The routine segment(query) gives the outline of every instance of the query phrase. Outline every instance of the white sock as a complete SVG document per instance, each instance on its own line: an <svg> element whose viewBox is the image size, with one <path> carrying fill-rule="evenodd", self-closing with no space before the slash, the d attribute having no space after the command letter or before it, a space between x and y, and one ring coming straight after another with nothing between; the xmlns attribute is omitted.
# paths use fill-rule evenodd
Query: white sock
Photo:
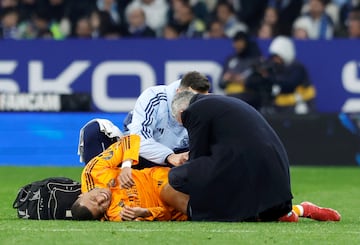
<svg viewBox="0 0 360 245"><path fill-rule="evenodd" d="M299 215L301 218L304 214L304 208L300 205L295 205L299 212Z"/></svg>

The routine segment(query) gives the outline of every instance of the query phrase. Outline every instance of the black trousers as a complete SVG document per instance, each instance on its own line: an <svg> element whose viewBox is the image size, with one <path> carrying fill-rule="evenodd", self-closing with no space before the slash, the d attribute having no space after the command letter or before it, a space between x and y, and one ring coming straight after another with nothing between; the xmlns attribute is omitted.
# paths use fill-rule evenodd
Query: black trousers
<svg viewBox="0 0 360 245"><path fill-rule="evenodd" d="M249 222L257 222L259 221L264 222L277 221L281 217L288 213L292 210L292 202L293 201L289 200L284 202L267 209L264 211L253 217L250 217L242 221ZM186 164L173 168L169 171L169 184L176 190L183 193L188 194L190 193L190 189L191 187L188 182L188 169ZM188 204L187 212L190 220L191 220L191 206Z"/></svg>
<svg viewBox="0 0 360 245"><path fill-rule="evenodd" d="M187 165L186 163L178 167L173 168L169 171L168 178L169 184L176 190L183 193L188 194L190 193L190 188L188 181L188 170Z"/></svg>
<svg viewBox="0 0 360 245"><path fill-rule="evenodd" d="M102 152L112 144L116 142L118 138L110 138L107 136L102 132L100 130L99 124L95 121L91 123L90 123L84 128L83 137L84 144L83 153L83 157L85 165L93 158Z"/></svg>
<svg viewBox="0 0 360 245"><path fill-rule="evenodd" d="M267 222L274 221L278 221L279 218L289 213L292 209L292 202L293 201L289 200L285 202L270 208L262 212L256 217L257 221Z"/></svg>

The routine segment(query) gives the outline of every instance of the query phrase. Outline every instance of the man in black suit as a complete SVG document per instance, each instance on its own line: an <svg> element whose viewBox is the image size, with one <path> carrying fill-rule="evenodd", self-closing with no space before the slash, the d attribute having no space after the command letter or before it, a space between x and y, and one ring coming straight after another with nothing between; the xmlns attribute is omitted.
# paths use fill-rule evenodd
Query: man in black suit
<svg viewBox="0 0 360 245"><path fill-rule="evenodd" d="M172 168L169 174L169 183L175 190L189 195L189 201L187 205L187 212L192 221L275 221L292 211L292 197L289 170L289 163L286 151L278 136L262 116L252 107L240 100L230 97L219 95L202 95L189 92L181 92L176 95L172 104L173 116L188 130L190 145L190 153L188 162L178 167ZM172 201L163 197L168 202Z"/></svg>

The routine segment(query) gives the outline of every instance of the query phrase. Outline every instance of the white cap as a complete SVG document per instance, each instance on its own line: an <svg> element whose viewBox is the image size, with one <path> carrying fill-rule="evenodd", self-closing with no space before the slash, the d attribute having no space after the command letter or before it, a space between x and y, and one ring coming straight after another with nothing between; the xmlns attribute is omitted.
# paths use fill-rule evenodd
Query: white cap
<svg viewBox="0 0 360 245"><path fill-rule="evenodd" d="M311 20L307 17L301 17L296 19L293 25L293 30L300 29L304 30L307 34L307 35L310 39L311 35L312 25Z"/></svg>
<svg viewBox="0 0 360 245"><path fill-rule="evenodd" d="M289 38L285 36L277 36L271 43L269 49L269 53L272 55L276 55L283 59L284 63L288 65L294 61L296 53L293 41Z"/></svg>

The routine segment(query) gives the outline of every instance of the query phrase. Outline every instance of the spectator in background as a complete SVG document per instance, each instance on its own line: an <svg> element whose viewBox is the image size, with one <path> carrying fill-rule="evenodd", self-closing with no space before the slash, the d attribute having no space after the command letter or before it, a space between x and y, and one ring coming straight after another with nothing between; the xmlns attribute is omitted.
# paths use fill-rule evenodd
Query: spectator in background
<svg viewBox="0 0 360 245"><path fill-rule="evenodd" d="M360 8L358 8L353 10L349 13L349 14L347 22L347 37L351 39L356 39L360 38Z"/></svg>
<svg viewBox="0 0 360 245"><path fill-rule="evenodd" d="M219 0L202 0L205 4L207 8L207 10L209 14L209 17L210 19L213 12L218 1Z"/></svg>
<svg viewBox="0 0 360 245"><path fill-rule="evenodd" d="M278 25L279 23L278 18L279 20L278 12L276 8L272 6L268 6L265 10L264 16L255 34L258 38L263 39L269 39L277 35Z"/></svg>
<svg viewBox="0 0 360 245"><path fill-rule="evenodd" d="M209 8L206 4L204 0L171 0L169 1L170 3L169 8L167 14L167 21L170 23L174 23L174 18L175 12L176 12L185 4L190 6L195 17L200 20L206 24L208 23L210 19L210 15Z"/></svg>
<svg viewBox="0 0 360 245"><path fill-rule="evenodd" d="M0 30L0 39L19 39L18 22L19 24L19 13L17 9L12 7L8 7L10 8L2 9L1 13Z"/></svg>
<svg viewBox="0 0 360 245"><path fill-rule="evenodd" d="M20 22L26 21L30 19L31 19L32 15L36 10L39 7L45 7L40 5L42 3L36 0L19 0L18 4L17 8L18 7L20 15ZM43 4L45 3L44 1Z"/></svg>
<svg viewBox="0 0 360 245"><path fill-rule="evenodd" d="M86 39L92 39L92 35L93 31L92 29L90 20L86 16L78 19L78 20L76 23L75 31L73 37L73 38Z"/></svg>
<svg viewBox="0 0 360 245"><path fill-rule="evenodd" d="M239 21L236 15L233 5L225 1L219 1L215 9L215 18L219 21L220 21L223 26L224 30L225 33L228 38L233 38L236 33L240 31L244 32L248 32L248 28L245 23Z"/></svg>
<svg viewBox="0 0 360 245"><path fill-rule="evenodd" d="M167 23L174 23L175 21L175 12L179 10L178 9L182 7L183 4L185 4L185 0L170 0L169 3L169 7L166 14L167 20L166 18Z"/></svg>
<svg viewBox="0 0 360 245"><path fill-rule="evenodd" d="M256 37L260 39L270 39L276 36L277 35L276 31L276 27L275 26L265 22L263 22L260 26L258 30L257 29Z"/></svg>
<svg viewBox="0 0 360 245"><path fill-rule="evenodd" d="M169 6L168 2L165 0L133 0L132 2L127 5L127 9L130 8L137 7L141 7L145 13L146 19L146 23L151 29L155 31L156 35L159 36L162 32L163 28L167 22L167 14Z"/></svg>
<svg viewBox="0 0 360 245"><path fill-rule="evenodd" d="M276 27L276 33L279 35L283 35L290 36L292 32L292 26L295 20L300 14L303 5L302 1L296 0L268 0L268 6L265 12L264 20L269 19L268 21ZM276 17L271 18L271 15L275 15ZM267 11L274 9L269 13ZM271 14L272 11L275 14Z"/></svg>
<svg viewBox="0 0 360 245"><path fill-rule="evenodd" d="M210 13L209 8L212 8L206 2L205 0L169 0L169 4L170 3L167 15L169 21L169 19L174 13L177 8L177 6L184 4L186 4L190 5L192 9L195 16L200 19L204 22L208 22L210 17Z"/></svg>
<svg viewBox="0 0 360 245"><path fill-rule="evenodd" d="M338 4L334 3L330 0L323 0L323 3L325 7L325 12L331 19L335 30L337 29L339 25L340 13L340 8ZM301 12L303 14L305 14L309 12L311 7L310 6L310 1L307 1L303 6Z"/></svg>
<svg viewBox="0 0 360 245"><path fill-rule="evenodd" d="M181 37L190 38L197 38L202 37L206 29L205 23L200 19L195 16L192 9L190 5L185 2L181 2L174 11L173 20L169 23L175 26L180 34Z"/></svg>
<svg viewBox="0 0 360 245"><path fill-rule="evenodd" d="M76 36L75 34L76 30L76 26L79 19L84 17L85 16L90 16L91 13L96 9L97 9L97 5L96 0L88 0L84 1L66 1L67 6L66 15L69 19L71 24L71 28L70 37L74 38Z"/></svg>
<svg viewBox="0 0 360 245"><path fill-rule="evenodd" d="M91 26L92 32L92 38L102 38L110 29L110 28L114 27L114 30L119 29L120 29L120 25L116 25L113 21L109 13L109 12L95 9L97 10L92 11L89 18Z"/></svg>
<svg viewBox="0 0 360 245"><path fill-rule="evenodd" d="M42 38L42 37L44 33L48 33L50 32L52 37L55 39L62 39L65 37L64 36L60 29L59 25L55 22L51 22L51 17L48 12L47 9L42 8L38 8L32 15L31 19L20 23L19 28L19 34L21 38L26 39L31 39Z"/></svg>
<svg viewBox="0 0 360 245"><path fill-rule="evenodd" d="M187 1L192 8L193 12L195 16L203 21L203 22L208 23L208 22L210 18L210 14L204 0L184 0Z"/></svg>
<svg viewBox="0 0 360 245"><path fill-rule="evenodd" d="M0 3L0 8L1 10L9 8L17 8L19 5L19 0L1 0Z"/></svg>
<svg viewBox="0 0 360 245"><path fill-rule="evenodd" d="M108 13L109 12L100 11L97 9L93 11L90 14L89 18L92 31L92 37L94 38L98 38L102 35L101 33L104 26L111 22L110 20L111 18ZM109 19L109 23L108 21Z"/></svg>
<svg viewBox="0 0 360 245"><path fill-rule="evenodd" d="M309 11L299 17L298 17L296 21L300 19L307 19L308 22L311 22L311 28L309 31L309 39L332 39L334 35L334 24L330 16L326 13L325 8L326 7L325 0L309 0Z"/></svg>
<svg viewBox="0 0 360 245"><path fill-rule="evenodd" d="M347 30L346 32L347 26L347 22L349 14L352 10L357 9L360 7L360 0L343 0L346 2L340 6L339 15L339 27L342 32L341 34L345 34L342 36L346 36L347 34Z"/></svg>
<svg viewBox="0 0 360 245"><path fill-rule="evenodd" d="M171 24L166 24L163 29L162 36L165 40L166 39L170 40L177 39L180 37L180 34L175 25Z"/></svg>
<svg viewBox="0 0 360 245"><path fill-rule="evenodd" d="M290 38L283 36L277 36L271 43L269 49L269 55L268 59L254 67L253 73L247 78L246 83L249 86L260 88L268 88L265 90L256 89L262 98L261 112L266 113L288 113L305 114L315 111L315 101L316 91L310 80L306 69L303 64L296 60L296 52L294 44Z"/></svg>
<svg viewBox="0 0 360 245"><path fill-rule="evenodd" d="M13 7L17 7L19 4L19 0L4 0L0 1L0 9L4 9Z"/></svg>
<svg viewBox="0 0 360 245"><path fill-rule="evenodd" d="M134 0L117 0L118 11L119 13L120 20L120 24L126 23L126 19L125 14L127 6Z"/></svg>
<svg viewBox="0 0 360 245"><path fill-rule="evenodd" d="M298 39L305 40L309 39L309 33L311 32L312 24L310 19L306 18L299 18L294 22L292 35L294 39Z"/></svg>
<svg viewBox="0 0 360 245"><path fill-rule="evenodd" d="M110 17L113 22L114 23L119 24L121 23L121 19L119 13L116 0L97 0L96 5L97 3L97 8L98 10L108 12Z"/></svg>
<svg viewBox="0 0 360 245"><path fill-rule="evenodd" d="M274 26L278 25L279 20L279 16L278 11L275 7L271 6L268 6L265 10L265 11L262 23L267 23Z"/></svg>
<svg viewBox="0 0 360 245"><path fill-rule="evenodd" d="M129 6L131 7L127 8L126 15L127 24L128 24L126 36L128 37L135 38L154 38L157 36L156 35L155 31L150 28L146 23L146 17L144 12L142 8L141 7L133 6Z"/></svg>
<svg viewBox="0 0 360 245"><path fill-rule="evenodd" d="M259 62L261 57L261 53L259 48L256 42L251 40L248 34L244 32L239 32L233 37L232 41L233 47L235 52L228 57L222 69L222 74L221 79L219 84L220 88L224 89L226 95L234 97L241 99L251 105L257 109L259 109L260 105L259 97L251 88L247 87L246 79L252 70L252 67Z"/></svg>
<svg viewBox="0 0 360 245"><path fill-rule="evenodd" d="M232 4L238 19L239 20L247 26L249 34L250 33L255 33L259 26L264 15L264 11L266 7L268 4L266 0L234 0L236 1L230 0L224 0Z"/></svg>
<svg viewBox="0 0 360 245"><path fill-rule="evenodd" d="M207 31L205 32L203 37L209 39L215 39L228 38L225 33L224 28L221 22L217 20L212 20L214 21L210 21L208 27L207 26Z"/></svg>
<svg viewBox="0 0 360 245"><path fill-rule="evenodd" d="M132 5L140 6L145 12L147 25L155 31L157 37L162 37L166 23L174 24L173 17L167 18L177 12L178 6L189 5L195 18L203 22L204 31L202 37L207 38L211 22L216 19L220 20L216 15L218 14L216 9L218 5L226 4L230 5L237 21L246 26L246 33L263 38L268 38L272 36L283 35L290 36L295 35L295 19L308 19L311 24L311 28L305 28L308 34L297 37L302 39L306 36L310 39L330 39L334 37L348 37L348 28L347 21L350 12L360 6L360 0L266 0L234 0L136 0L92 0L82 1L60 0L1 0L0 5L0 12L9 7L14 7L19 11L20 17L19 23L23 24L32 21L33 15L40 9L45 9L48 14L49 18L51 36L56 39L61 39L70 36L74 36L76 21L83 16L89 16L92 11L97 10L108 12L115 26L121 25L120 30L111 24L107 29L106 33L112 33L118 36L127 29L125 12L128 7ZM320 13L322 8L327 17L323 18ZM229 38L227 24L223 27ZM273 29L266 23L272 23ZM157 30L151 26L156 24ZM305 30L300 28L299 33Z"/></svg>
<svg viewBox="0 0 360 245"><path fill-rule="evenodd" d="M71 22L67 15L68 7L66 0L47 0L46 7L51 17L53 22L57 23L59 26L60 30L64 37L68 37L70 35L71 31Z"/></svg>

